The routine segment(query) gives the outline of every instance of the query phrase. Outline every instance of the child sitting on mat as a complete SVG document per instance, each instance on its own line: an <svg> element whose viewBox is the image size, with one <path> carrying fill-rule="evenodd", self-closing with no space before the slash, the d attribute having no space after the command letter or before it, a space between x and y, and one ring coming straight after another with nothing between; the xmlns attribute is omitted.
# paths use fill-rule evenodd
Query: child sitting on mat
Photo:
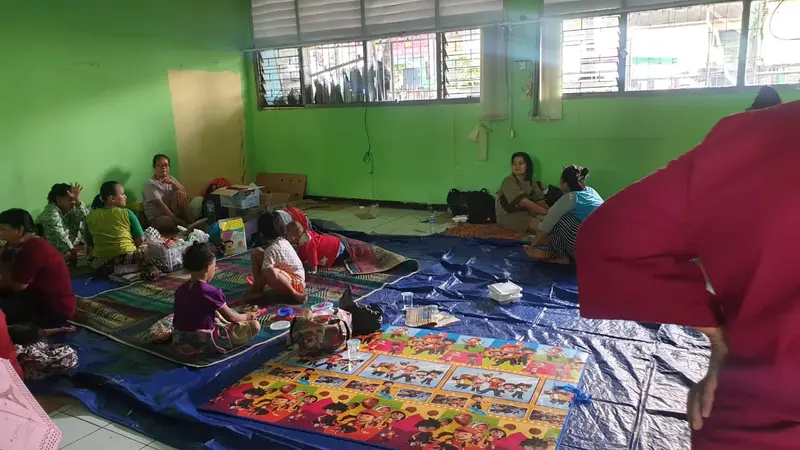
<svg viewBox="0 0 800 450"><path fill-rule="evenodd" d="M184 268L191 273L191 279L181 286L175 293L172 343L184 354L194 354L204 352L224 353L249 341L259 332L260 326L255 313L241 314L227 306L226 297L222 290L207 284L213 279L216 268L216 261L214 253L208 244L199 242L192 245L185 253L183 259Z"/></svg>
<svg viewBox="0 0 800 450"><path fill-rule="evenodd" d="M279 212L272 212L261 215L258 220L258 230L269 245L264 249L254 249L251 255L253 274L253 285L246 296L247 300L254 300L262 295L264 290L267 286L279 295L289 297L294 303L301 304L306 302L305 285L305 275L302 262L292 246L286 238L286 225Z"/></svg>
<svg viewBox="0 0 800 450"><path fill-rule="evenodd" d="M337 260L345 254L345 247L341 239L333 235L317 233L309 229L304 229L297 221L293 221L287 227L287 240L293 245L297 247L297 253L301 261L310 273L315 273L319 266L327 268L332 267Z"/></svg>

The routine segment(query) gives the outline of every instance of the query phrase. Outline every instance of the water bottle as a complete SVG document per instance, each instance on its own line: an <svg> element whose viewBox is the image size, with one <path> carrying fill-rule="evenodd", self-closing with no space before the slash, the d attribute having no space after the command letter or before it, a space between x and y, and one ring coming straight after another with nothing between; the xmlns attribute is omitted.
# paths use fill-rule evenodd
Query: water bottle
<svg viewBox="0 0 800 450"><path fill-rule="evenodd" d="M430 235L434 234L434 226L436 221L434 209L432 205L428 205L429 216L429 220L428 221L429 227L428 231Z"/></svg>
<svg viewBox="0 0 800 450"><path fill-rule="evenodd" d="M403 292L401 294L403 305L403 310L406 310L414 307L413 302L414 294L411 292Z"/></svg>
<svg viewBox="0 0 800 450"><path fill-rule="evenodd" d="M205 205L205 215L207 219L207 223L210 225L216 223L216 215L215 206L213 201L208 201Z"/></svg>

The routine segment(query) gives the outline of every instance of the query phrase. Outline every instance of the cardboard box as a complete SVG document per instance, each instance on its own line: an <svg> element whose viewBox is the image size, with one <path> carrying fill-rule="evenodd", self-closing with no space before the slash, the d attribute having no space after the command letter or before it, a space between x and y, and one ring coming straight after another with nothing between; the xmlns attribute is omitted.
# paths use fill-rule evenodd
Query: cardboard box
<svg viewBox="0 0 800 450"><path fill-rule="evenodd" d="M304 198L307 176L302 174L260 173L256 178L256 184L261 188L261 206L268 210L273 210L281 207L290 205L300 201Z"/></svg>
<svg viewBox="0 0 800 450"><path fill-rule="evenodd" d="M238 209L247 209L260 206L261 200L261 187L254 184L248 185L233 185L229 187L224 187L216 190L211 194L220 196L220 203L222 207Z"/></svg>
<svg viewBox="0 0 800 450"><path fill-rule="evenodd" d="M220 236L224 249L225 256L229 256L247 252L247 242L244 222L242 218L238 218L223 219L218 222L220 230Z"/></svg>

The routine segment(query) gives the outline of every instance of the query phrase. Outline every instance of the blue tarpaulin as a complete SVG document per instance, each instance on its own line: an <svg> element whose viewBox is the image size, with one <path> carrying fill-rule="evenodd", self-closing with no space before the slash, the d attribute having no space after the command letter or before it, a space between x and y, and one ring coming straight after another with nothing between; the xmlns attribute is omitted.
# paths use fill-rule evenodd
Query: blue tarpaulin
<svg viewBox="0 0 800 450"><path fill-rule="evenodd" d="M689 385L704 375L708 353L707 341L697 333L683 327L580 319L578 312L578 295L574 273L565 268L530 262L517 242L434 236L420 238L388 237L348 234L420 261L421 271L362 300L382 306L386 325L399 325L403 321L401 292L413 292L417 304L434 304L455 314L461 321L445 328L448 332L505 339L531 341L586 350L591 354L581 388L592 395L592 402L574 407L559 448L566 450L589 449L689 449L689 433L685 419L685 400ZM81 331L67 339L79 351L80 365L75 375L31 384L33 392L69 394L81 400L92 412L176 447L218 449L280 448L295 449L333 449L342 447L342 441L325 436L199 411L199 407L277 354L284 346L263 347L226 362L204 369L187 369L124 346L87 331ZM522 302L511 306L499 306L488 298L487 285L502 280L510 280L524 287ZM74 282L78 293L87 296L107 287L82 279ZM348 449L374 448L348 441Z"/></svg>

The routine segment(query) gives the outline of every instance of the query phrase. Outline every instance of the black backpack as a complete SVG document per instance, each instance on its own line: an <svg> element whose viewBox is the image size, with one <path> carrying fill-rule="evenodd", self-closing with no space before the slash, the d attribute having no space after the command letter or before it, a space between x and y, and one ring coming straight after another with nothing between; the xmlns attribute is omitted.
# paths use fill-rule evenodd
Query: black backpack
<svg viewBox="0 0 800 450"><path fill-rule="evenodd" d="M463 215L468 215L468 223L475 224L495 223L495 198L485 188L479 191L462 192L456 189L452 189L447 196L447 203L450 210L454 216Z"/></svg>

